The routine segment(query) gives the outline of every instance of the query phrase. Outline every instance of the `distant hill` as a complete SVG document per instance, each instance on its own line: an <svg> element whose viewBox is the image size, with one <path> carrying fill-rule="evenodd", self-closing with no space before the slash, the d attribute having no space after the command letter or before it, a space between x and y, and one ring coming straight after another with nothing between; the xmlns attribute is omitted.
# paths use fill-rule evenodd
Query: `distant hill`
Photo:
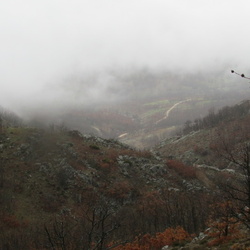
<svg viewBox="0 0 250 250"><path fill-rule="evenodd" d="M21 126L23 123L23 121L18 115L13 112L6 109L0 106L0 127L14 127Z"/></svg>
<svg viewBox="0 0 250 250"><path fill-rule="evenodd" d="M247 82L243 79L233 76L227 68L221 70L210 72L195 72L185 73L181 72L155 71L143 68L141 69L127 69L113 70L108 71L104 74L96 72L91 75L82 75L72 76L55 86L56 90L55 96L56 100L51 103L41 102L40 106L34 102L30 107L26 107L26 117L30 119L29 124L32 126L47 126L51 124L62 124L72 130L77 130L83 133L87 133L107 139L117 139L134 147L142 149L151 147L168 137L172 136L177 132L181 130L184 123L188 120L200 119L207 115L211 109L215 111L225 106L231 106L238 103L243 99L249 98L250 90ZM64 94L60 99L60 93Z"/></svg>

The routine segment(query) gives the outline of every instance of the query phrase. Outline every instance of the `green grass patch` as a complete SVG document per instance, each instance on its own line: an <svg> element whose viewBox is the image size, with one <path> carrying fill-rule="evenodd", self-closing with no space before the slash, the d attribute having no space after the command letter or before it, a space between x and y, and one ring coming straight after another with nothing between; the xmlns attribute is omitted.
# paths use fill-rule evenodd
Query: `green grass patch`
<svg viewBox="0 0 250 250"><path fill-rule="evenodd" d="M164 100L162 100L154 102L144 104L143 106L154 106L165 105L170 104L170 101L166 99Z"/></svg>
<svg viewBox="0 0 250 250"><path fill-rule="evenodd" d="M142 114L142 118L146 118L161 112L165 112L166 110L166 108L160 108L158 109L152 109Z"/></svg>

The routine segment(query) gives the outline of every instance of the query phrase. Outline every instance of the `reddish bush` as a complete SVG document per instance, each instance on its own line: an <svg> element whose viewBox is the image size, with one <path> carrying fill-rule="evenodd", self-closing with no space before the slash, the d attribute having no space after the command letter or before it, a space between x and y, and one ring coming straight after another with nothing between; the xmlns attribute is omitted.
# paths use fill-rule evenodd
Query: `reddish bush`
<svg viewBox="0 0 250 250"><path fill-rule="evenodd" d="M4 226L6 228L11 229L22 228L27 227L29 223L26 221L20 221L15 215L5 214L6 215L2 215L0 219L1 219L1 221L2 225L0 226Z"/></svg>
<svg viewBox="0 0 250 250"><path fill-rule="evenodd" d="M102 160L99 164L99 169L103 171L104 173L108 173L113 172L118 169L116 167L113 163L110 163L104 160L103 162Z"/></svg>
<svg viewBox="0 0 250 250"><path fill-rule="evenodd" d="M131 190L131 188L128 182L124 181L123 182L119 182L114 184L111 188L107 190L107 194L108 196L116 199L119 200L123 201L123 200L128 198L130 194Z"/></svg>
<svg viewBox="0 0 250 250"><path fill-rule="evenodd" d="M196 172L195 167L186 165L183 163L179 161L175 160L168 160L167 162L167 166L172 169L174 169L177 173L186 178L195 178L196 176Z"/></svg>
<svg viewBox="0 0 250 250"><path fill-rule="evenodd" d="M164 231L165 232L156 233L155 237L150 235L151 234L146 234L142 236L136 237L136 239L131 243L127 243L127 244L123 246L119 246L113 249L118 250L141 250L160 249L165 246L167 245L171 245L180 243L184 241L190 240L190 236L182 227L178 227L176 228L169 228Z"/></svg>
<svg viewBox="0 0 250 250"><path fill-rule="evenodd" d="M14 215L7 215L3 217L2 220L3 223L6 227L11 228L17 228L21 226L21 224Z"/></svg>
<svg viewBox="0 0 250 250"><path fill-rule="evenodd" d="M235 218L231 217L232 216L231 211L231 206L232 206L231 202L227 201L228 202L218 203L211 206L211 212L210 219L208 223L209 228L210 228L208 235L212 238L209 242L208 244L209 246L213 246L221 244L230 241L230 240L239 238L240 234L239 228L240 224Z"/></svg>

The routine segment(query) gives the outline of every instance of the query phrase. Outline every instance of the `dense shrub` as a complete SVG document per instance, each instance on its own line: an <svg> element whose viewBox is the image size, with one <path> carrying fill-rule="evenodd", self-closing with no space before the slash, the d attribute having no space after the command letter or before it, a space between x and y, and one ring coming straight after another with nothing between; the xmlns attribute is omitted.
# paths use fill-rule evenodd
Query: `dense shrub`
<svg viewBox="0 0 250 250"><path fill-rule="evenodd" d="M172 169L174 170L180 175L185 178L195 178L196 176L196 172L194 167L192 166L185 165L185 164L177 160L167 160L167 166Z"/></svg>
<svg viewBox="0 0 250 250"><path fill-rule="evenodd" d="M155 237L150 235L151 234L144 234L146 235L136 237L134 241L123 246L119 246L113 249L118 250L132 250L130 249L139 250L153 250L160 249L165 246L167 245L171 245L175 244L176 245L181 243L190 239L190 235L181 227L178 227L174 228L169 228L167 229L163 232L156 233Z"/></svg>

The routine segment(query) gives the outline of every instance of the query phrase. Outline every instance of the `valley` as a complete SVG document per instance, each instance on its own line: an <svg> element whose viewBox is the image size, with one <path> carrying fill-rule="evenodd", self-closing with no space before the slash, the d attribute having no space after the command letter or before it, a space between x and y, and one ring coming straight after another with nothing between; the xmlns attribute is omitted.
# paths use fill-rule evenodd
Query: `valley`
<svg viewBox="0 0 250 250"><path fill-rule="evenodd" d="M115 71L109 72L112 82L108 87L103 89L103 98L90 100L90 97L86 94L90 80L95 82L90 84L97 87L101 80L98 75L93 79L84 78L79 76L77 81L73 83L69 82L72 86L71 92L78 95L75 102L84 103L70 106L64 110L46 117L46 110L44 116L40 117L36 115L29 117L31 126L42 125L47 126L50 124L62 125L71 129L76 129L83 133L87 133L109 139L119 139L120 141L139 149L150 148L164 139L172 136L181 131L183 126L187 121L191 121L205 116L211 111L215 111L225 106L234 105L245 99L248 99L250 92L245 82L240 79L231 77L230 69L227 71L223 70L209 74L202 73L176 74L167 71L160 72L156 72L144 69L126 72L120 71Z"/></svg>
<svg viewBox="0 0 250 250"><path fill-rule="evenodd" d="M248 34L245 27L249 20L250 1L114 1L48 1L1 1L0 92L0 250L250 250L250 79Z"/></svg>

